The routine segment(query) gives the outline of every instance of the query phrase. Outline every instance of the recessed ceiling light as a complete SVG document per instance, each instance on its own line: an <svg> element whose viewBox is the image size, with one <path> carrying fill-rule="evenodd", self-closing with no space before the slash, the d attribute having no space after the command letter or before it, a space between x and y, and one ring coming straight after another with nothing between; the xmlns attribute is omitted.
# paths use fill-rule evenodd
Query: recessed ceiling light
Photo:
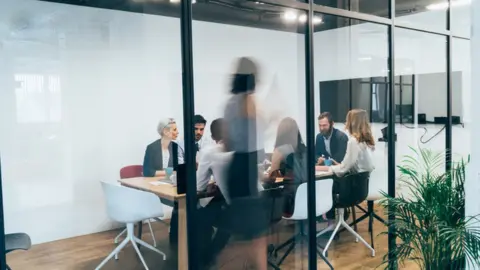
<svg viewBox="0 0 480 270"><path fill-rule="evenodd" d="M315 24L319 24L323 22L323 19L321 17L315 16L314 15L313 22Z"/></svg>
<svg viewBox="0 0 480 270"><path fill-rule="evenodd" d="M170 0L170 3L178 3L181 1L179 0Z"/></svg>
<svg viewBox="0 0 480 270"><path fill-rule="evenodd" d="M288 21L293 21L297 19L297 13L293 11L286 11L283 15L284 19Z"/></svg>
<svg viewBox="0 0 480 270"><path fill-rule="evenodd" d="M306 14L302 14L301 16L300 14L299 21L299 22L304 23L307 21L307 15Z"/></svg>

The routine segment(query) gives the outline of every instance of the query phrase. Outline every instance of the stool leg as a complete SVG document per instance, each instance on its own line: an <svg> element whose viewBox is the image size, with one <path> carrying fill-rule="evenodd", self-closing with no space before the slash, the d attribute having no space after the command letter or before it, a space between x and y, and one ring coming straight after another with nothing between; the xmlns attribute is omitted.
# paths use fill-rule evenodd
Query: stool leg
<svg viewBox="0 0 480 270"><path fill-rule="evenodd" d="M357 221L356 220L356 214L355 207L353 206L351 207L353 222ZM357 223L354 223L354 230L357 231L358 231L357 227Z"/></svg>

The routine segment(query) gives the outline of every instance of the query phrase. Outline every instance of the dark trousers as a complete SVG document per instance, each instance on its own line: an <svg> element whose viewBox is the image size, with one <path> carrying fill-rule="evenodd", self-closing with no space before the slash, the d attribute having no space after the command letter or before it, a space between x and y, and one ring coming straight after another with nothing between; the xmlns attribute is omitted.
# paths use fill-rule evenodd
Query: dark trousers
<svg viewBox="0 0 480 270"><path fill-rule="evenodd" d="M175 202L173 208L170 224L169 240L171 245L175 245L178 244L178 204L179 203Z"/></svg>
<svg viewBox="0 0 480 270"><path fill-rule="evenodd" d="M214 197L205 207L197 209L197 235L198 239L197 244L197 250L200 254L201 263L204 267L210 265L227 244L231 234L221 228L220 224L225 205L225 200L221 197ZM214 227L218 228L217 229L214 235Z"/></svg>

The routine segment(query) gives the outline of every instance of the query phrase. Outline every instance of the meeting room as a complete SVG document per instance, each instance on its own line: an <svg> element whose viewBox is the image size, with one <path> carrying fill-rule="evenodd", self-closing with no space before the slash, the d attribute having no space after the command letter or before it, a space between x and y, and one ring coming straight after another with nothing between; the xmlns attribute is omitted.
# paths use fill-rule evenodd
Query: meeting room
<svg viewBox="0 0 480 270"><path fill-rule="evenodd" d="M373 269L380 268L397 269L443 269L446 264L462 270L470 259L469 249L480 245L480 236L465 226L466 171L475 143L470 137L475 126L471 69L470 13L472 4L440 5L433 1L378 1L273 0L261 1L212 0L90 0L4 0L0 5L0 201L1 227L6 242L1 246L0 270L141 269ZM438 251L435 268L425 268L431 259L420 246L446 244L455 231L474 235L461 252ZM429 241L419 237L421 230L435 230L440 227L451 235ZM425 198L428 181L435 182L439 195ZM414 213L422 202L436 210ZM440 188L446 178L457 188ZM422 224L422 220L435 217L434 225Z"/></svg>

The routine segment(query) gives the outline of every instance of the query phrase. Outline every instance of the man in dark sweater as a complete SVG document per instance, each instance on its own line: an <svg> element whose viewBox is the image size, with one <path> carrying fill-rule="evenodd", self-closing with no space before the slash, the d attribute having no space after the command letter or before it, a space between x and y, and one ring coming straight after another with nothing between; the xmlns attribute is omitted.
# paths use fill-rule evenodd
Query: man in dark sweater
<svg viewBox="0 0 480 270"><path fill-rule="evenodd" d="M345 157L348 140L348 136L343 132L333 127L334 125L331 114L329 112L325 112L320 114L318 118L319 129L320 133L316 137L316 143L315 148L317 163L317 165L323 165L325 160L330 158L339 163L341 163Z"/></svg>

